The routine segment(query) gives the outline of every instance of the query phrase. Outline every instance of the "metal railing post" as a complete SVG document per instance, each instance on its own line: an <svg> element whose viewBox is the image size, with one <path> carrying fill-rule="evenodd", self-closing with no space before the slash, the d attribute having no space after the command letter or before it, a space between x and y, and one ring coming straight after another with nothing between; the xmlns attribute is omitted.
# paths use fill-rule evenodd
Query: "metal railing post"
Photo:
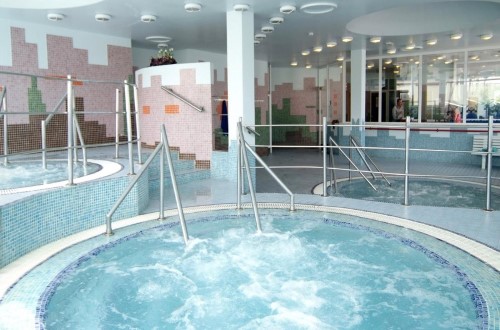
<svg viewBox="0 0 500 330"><path fill-rule="evenodd" d="M409 153L410 131L410 120L411 120L410 116L406 116L405 129L405 173L404 194L404 204L405 206L409 205Z"/></svg>
<svg viewBox="0 0 500 330"><path fill-rule="evenodd" d="M243 151L243 159L246 171L248 182L250 192L252 201L252 204L255 216L257 229L257 232L262 232L261 228L260 219L258 211L257 205L254 188L252 182L250 169L247 155L244 149ZM241 117L238 123L238 129L240 138L242 141L242 146L245 142L242 128Z"/></svg>
<svg viewBox="0 0 500 330"><path fill-rule="evenodd" d="M118 159L119 157L119 150L120 134L119 130L120 126L120 95L119 97L120 90L117 88L115 91L115 142L115 158Z"/></svg>
<svg viewBox="0 0 500 330"><path fill-rule="evenodd" d="M240 137L238 133L237 146L237 209L242 209L241 204L242 184L242 179L241 175L242 165L241 159L242 155L241 149L242 151L242 142Z"/></svg>
<svg viewBox="0 0 500 330"><path fill-rule="evenodd" d="M137 86L135 84L133 85L134 97L135 118L136 128L137 152L138 152L138 164L142 164L142 160L141 131L139 110Z"/></svg>
<svg viewBox="0 0 500 330"><path fill-rule="evenodd" d="M487 154L487 164L486 187L486 210L488 211L492 211L491 206L491 185L492 163L492 155L493 149L492 149L493 127L493 116L489 116L488 125L488 130L487 149L488 153Z"/></svg>
<svg viewBox="0 0 500 330"><path fill-rule="evenodd" d="M41 143L42 147L42 166L45 171L47 168L46 149L47 148L46 143L46 120L42 120L41 123L41 131L42 139Z"/></svg>
<svg viewBox="0 0 500 330"><path fill-rule="evenodd" d="M329 196L327 194L327 147L328 149L327 140L327 118L323 117L322 123L323 127L323 135L322 133L323 141L323 197Z"/></svg>
<svg viewBox="0 0 500 330"><path fill-rule="evenodd" d="M73 99L72 98L73 115L72 122L73 126L72 131L73 129L73 143L74 147L73 150L74 154L74 158L73 160L76 164L78 161L78 148L77 141L78 143L77 137L76 120L76 116L75 112L76 108L76 100L74 91L74 87L72 95Z"/></svg>
<svg viewBox="0 0 500 330"><path fill-rule="evenodd" d="M4 161L4 165L7 166L8 162L8 128L7 113L6 96L7 90L5 86L2 87L2 92L0 96L0 100L1 106L3 109L3 138L4 156L5 154Z"/></svg>
<svg viewBox="0 0 500 330"><path fill-rule="evenodd" d="M159 220L164 220L164 172L165 168L164 164L165 152L169 152L168 150L164 150L165 148L165 143L163 139L163 134L161 134L161 143L163 146L162 150L160 153L160 183L160 205L159 216Z"/></svg>
<svg viewBox="0 0 500 330"><path fill-rule="evenodd" d="M173 164L171 157L169 145L165 127L163 124L161 132L163 140L164 147L164 151L167 158L168 165L172 182L173 189L179 216L182 230L183 238L186 245L189 239L182 206L176 180Z"/></svg>
<svg viewBox="0 0 500 330"><path fill-rule="evenodd" d="M74 138L73 127L74 129L73 120L73 90L72 86L71 75L67 75L67 82L67 143L68 149L67 153L68 163L68 185L73 185L73 153L74 143L73 136Z"/></svg>
<svg viewBox="0 0 500 330"><path fill-rule="evenodd" d="M132 130L131 113L130 102L130 95L129 86L127 80L124 81L125 104L126 114L127 132L128 150L129 156L128 154L129 160L129 175L134 175L133 153L133 149Z"/></svg>

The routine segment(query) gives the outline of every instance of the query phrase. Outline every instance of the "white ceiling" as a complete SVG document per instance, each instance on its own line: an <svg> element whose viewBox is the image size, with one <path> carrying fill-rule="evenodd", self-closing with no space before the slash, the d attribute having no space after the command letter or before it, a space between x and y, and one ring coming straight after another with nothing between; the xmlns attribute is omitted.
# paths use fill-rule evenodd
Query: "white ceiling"
<svg viewBox="0 0 500 330"><path fill-rule="evenodd" d="M341 36L351 34L357 40L371 36L382 36L382 43L372 44L367 40L367 56L384 54L391 43L395 45L399 54L409 55L418 52L430 52L470 47L489 48L500 48L500 0L484 1L384 0L356 0L316 1L320 3L333 2L338 6L333 12L317 15L307 14L300 10L301 6L315 1L287 0L197 0L190 1L176 0L65 0L43 1L39 0L0 0L0 19L11 19L130 38L134 47L155 48L156 44L146 40L148 36L164 35L173 38L169 45L176 49L197 49L226 54L226 12L232 9L234 4L244 3L249 5L254 14L255 33L259 33L262 25L269 25L269 17L280 16L285 20L260 44L255 46L256 58L269 61L274 67L289 66L293 59L303 66L308 62L314 66L322 66L335 62L338 55L349 57L349 52L355 43L342 43ZM196 2L202 5L201 12L189 13L183 9L186 2ZM280 7L286 4L296 5L297 10L290 14L280 14ZM111 21L98 23L93 17L98 13L111 14ZM47 19L47 13L60 13L66 17L61 21L54 22ZM142 14L151 14L157 16L156 22L146 23L139 21ZM478 35L493 32L493 38L487 41L481 40ZM456 41L450 39L450 35L456 32L463 33L463 38ZM404 50L405 45L411 42L415 43L417 49L410 51ZM431 38L438 38L436 46L429 46L424 42ZM337 47L327 49L326 42L337 40ZM313 46L324 46L321 53L312 52ZM306 56L301 55L301 50L310 49L312 54Z"/></svg>

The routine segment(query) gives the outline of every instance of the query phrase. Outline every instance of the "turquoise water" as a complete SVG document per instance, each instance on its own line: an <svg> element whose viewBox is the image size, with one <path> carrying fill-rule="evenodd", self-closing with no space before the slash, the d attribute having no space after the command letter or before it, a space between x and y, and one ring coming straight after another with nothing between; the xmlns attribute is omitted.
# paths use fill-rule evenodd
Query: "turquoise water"
<svg viewBox="0 0 500 330"><path fill-rule="evenodd" d="M22 161L11 162L6 166L0 164L0 189L11 189L28 187L53 183L68 180L67 161L61 160L59 161L47 161L47 169L43 169L41 161L33 162L20 162ZM103 167L97 164L88 162L86 167L79 163L74 164L74 178L78 178L84 176L97 172Z"/></svg>
<svg viewBox="0 0 500 330"><path fill-rule="evenodd" d="M439 206L452 207L477 208L486 208L486 191L484 185L469 184L455 181L447 181L424 179L409 179L409 204L414 205ZM345 197L366 200L402 204L404 201L404 180L400 179L389 179L390 187L384 179L370 180L378 190L373 190L365 180L356 179L351 181L345 181L338 183L339 195ZM494 209L500 209L500 192L496 189L492 189L491 206ZM330 193L332 188L328 188Z"/></svg>
<svg viewBox="0 0 500 330"><path fill-rule="evenodd" d="M191 241L185 247L178 226L166 225L144 230L92 251L69 266L54 280L40 299L40 317L47 329L236 329L468 329L481 328L485 317L484 302L476 287L460 269L416 242L381 230L308 213L306 218L294 213L280 216L264 215L262 219L263 234L255 234L255 223L252 217L226 216L213 216L188 224Z"/></svg>

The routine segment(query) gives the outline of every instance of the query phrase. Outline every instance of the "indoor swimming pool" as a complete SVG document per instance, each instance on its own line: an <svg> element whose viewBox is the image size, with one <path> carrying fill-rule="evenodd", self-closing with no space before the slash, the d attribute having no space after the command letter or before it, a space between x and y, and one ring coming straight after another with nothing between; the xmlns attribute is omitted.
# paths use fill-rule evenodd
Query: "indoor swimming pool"
<svg viewBox="0 0 500 330"><path fill-rule="evenodd" d="M47 161L47 168L44 169L41 161L10 161L6 164L0 164L0 194L23 192L63 186L67 183L68 177L68 165L67 160L63 159L57 160L53 159ZM93 159L88 161L85 167L82 162L75 162L73 168L73 176L76 182L85 182L113 174L121 170L122 166L114 162Z"/></svg>
<svg viewBox="0 0 500 330"><path fill-rule="evenodd" d="M74 245L54 255L28 273L13 286L0 302L0 316L13 315L12 320L26 320L25 326L47 329L72 328L85 329L156 328L212 328L224 324L226 328L256 329L263 328L375 329L391 327L433 329L493 329L498 323L500 273L472 256L442 241L412 230L349 214L301 210L295 212L273 209L261 209L262 233L256 233L255 216L248 210L230 210L187 214L190 239L185 247L177 217L163 223L148 221L118 229L111 238L101 235Z"/></svg>
<svg viewBox="0 0 500 330"><path fill-rule="evenodd" d="M486 202L486 191L484 183L480 184L453 180L442 180L418 178L410 178L409 183L409 205L437 206L469 208L485 208ZM327 191L330 195L365 200L400 204L404 202L404 179L396 178L389 178L390 185L382 178L369 181L374 185L377 190L372 189L364 179L356 178L351 181L345 180L338 180L338 194L330 186ZM492 187L491 196L491 207L496 210L500 209L500 189L497 187ZM315 187L315 193L317 193L323 188Z"/></svg>

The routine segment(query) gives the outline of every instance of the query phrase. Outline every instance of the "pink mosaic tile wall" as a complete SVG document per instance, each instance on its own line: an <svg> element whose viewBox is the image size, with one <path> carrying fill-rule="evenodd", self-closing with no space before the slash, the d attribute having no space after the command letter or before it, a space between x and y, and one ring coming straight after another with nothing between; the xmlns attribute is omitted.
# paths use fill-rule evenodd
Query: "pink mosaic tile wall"
<svg viewBox="0 0 500 330"><path fill-rule="evenodd" d="M196 69L182 69L180 73L180 85L166 86L196 105L205 108L204 112L199 112L161 89L161 76L151 76L151 87L144 88L141 73L137 80L139 105L141 120L141 137L144 144L152 146L160 142L160 127L164 123L168 136L170 147L178 148L181 154L194 154L197 162L210 163L212 151L212 113L212 86L208 84L196 84Z"/></svg>
<svg viewBox="0 0 500 330"><path fill-rule="evenodd" d="M78 79L98 81L112 81L121 82L127 79L132 73L132 55L131 48L108 45L108 65L101 65L89 64L87 50L74 48L72 38L53 35L47 35L48 69L40 69L38 63L38 53L37 44L26 43L24 29L11 27L13 67L0 66L1 71L30 74L51 77L65 77L69 75ZM106 133L108 137L115 136L115 92L116 88L122 89L123 84L85 82L81 84L74 84L75 96L83 98L84 112L109 112L111 115L95 114L85 114L85 120L94 120L106 125ZM8 112L28 112L28 90L31 86L31 78L27 77L4 74L0 74L0 85L7 86ZM41 92L42 101L46 106L46 111L52 111L56 105L66 92L67 88L66 81L54 79L37 78L38 88ZM29 119L27 115L11 115L8 120L9 124L21 124L28 123Z"/></svg>

